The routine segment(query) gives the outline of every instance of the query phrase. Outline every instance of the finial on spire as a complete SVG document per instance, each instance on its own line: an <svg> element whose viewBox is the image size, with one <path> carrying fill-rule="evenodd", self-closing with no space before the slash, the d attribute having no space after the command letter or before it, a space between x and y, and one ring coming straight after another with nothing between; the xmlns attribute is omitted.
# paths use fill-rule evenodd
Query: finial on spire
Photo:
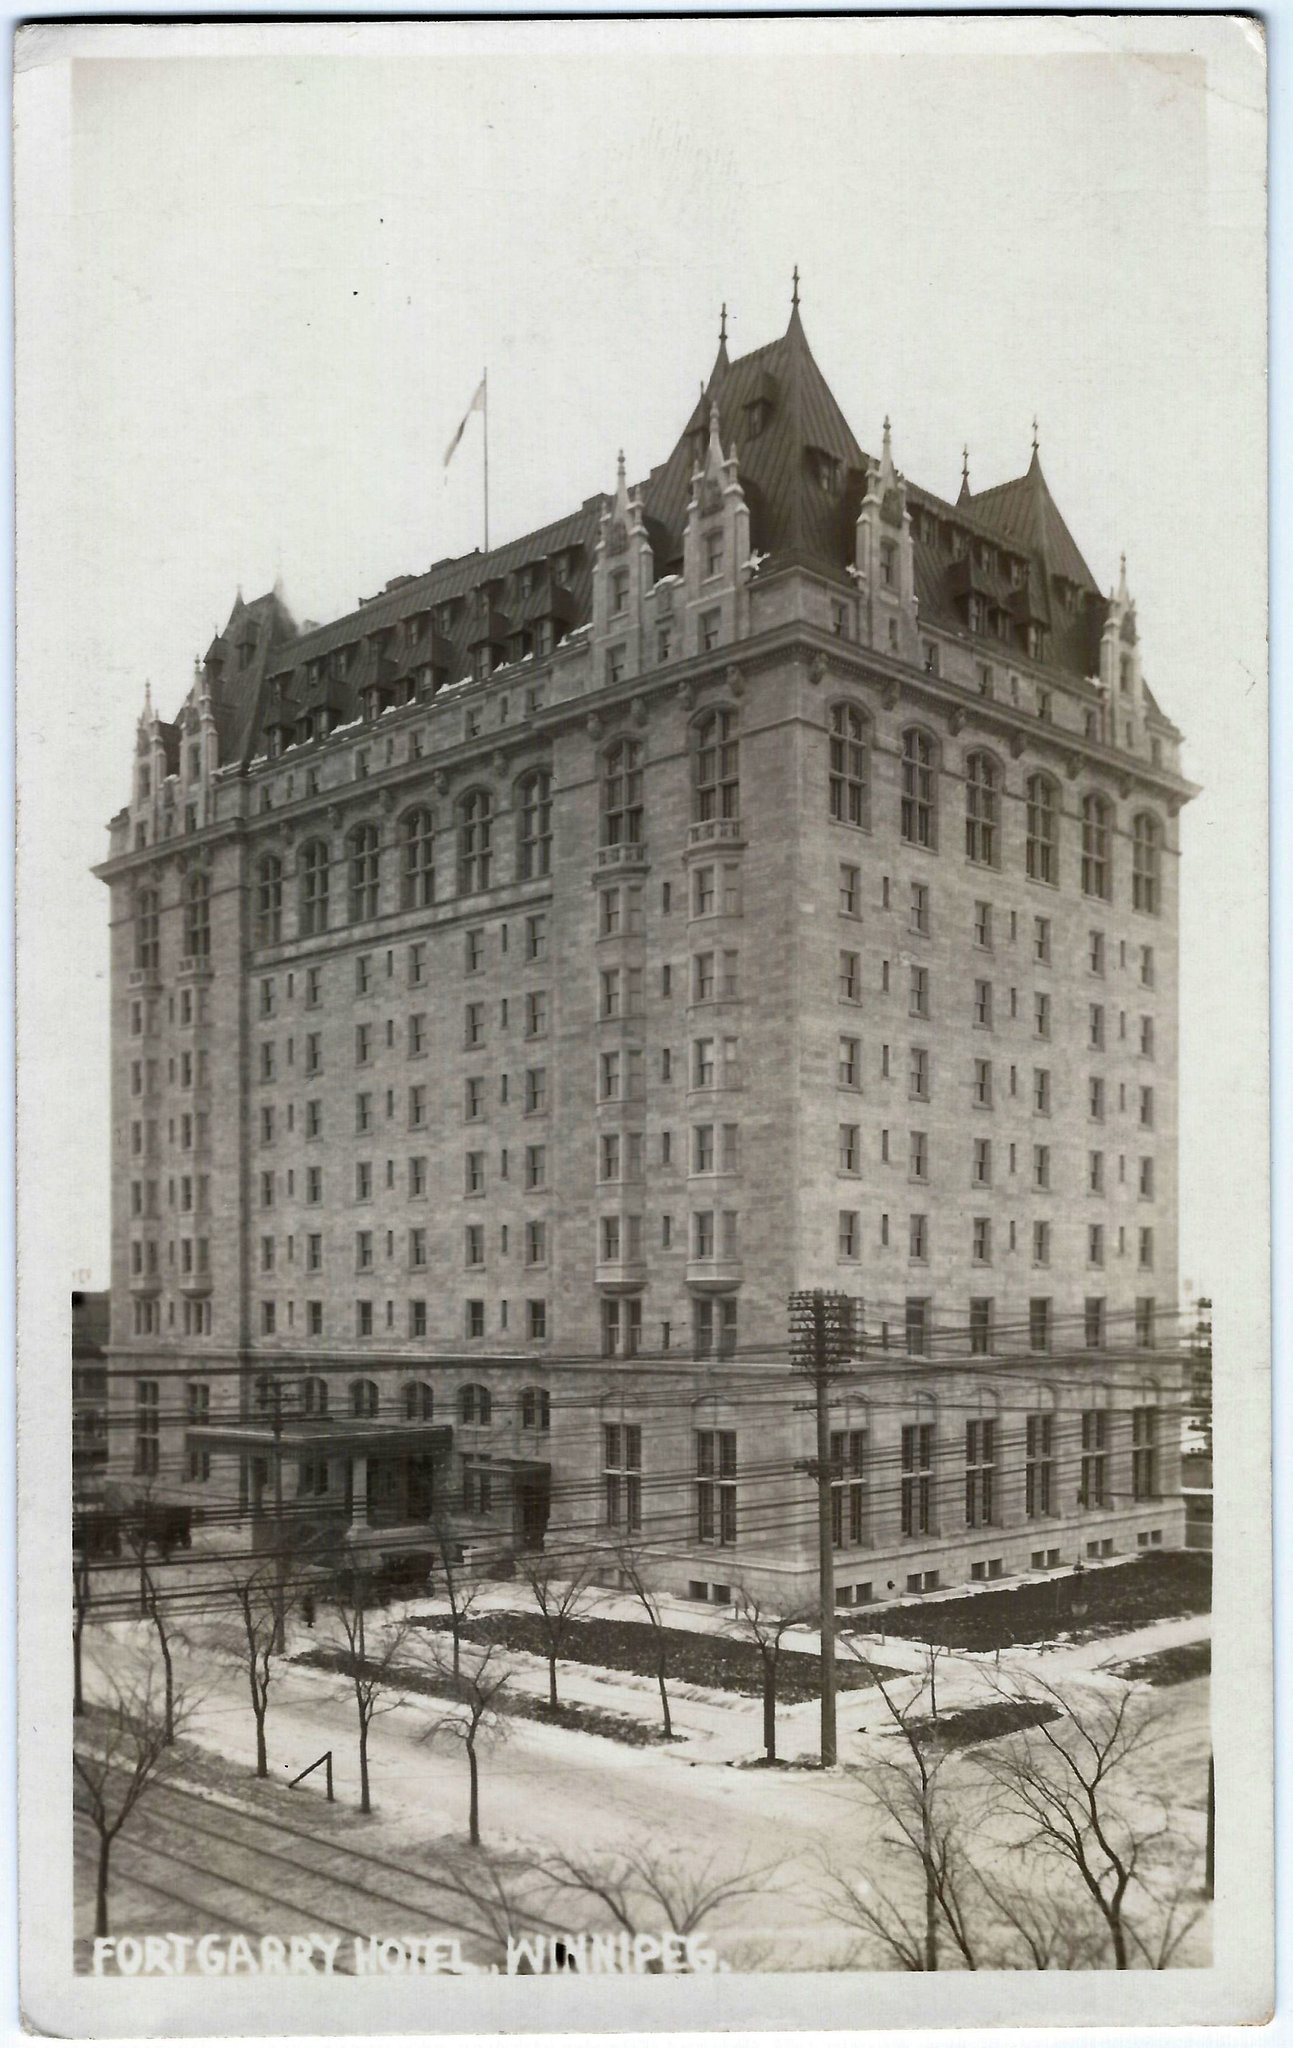
<svg viewBox="0 0 1293 2048"><path fill-rule="evenodd" d="M968 490L969 484L969 465L968 442L963 447L962 487Z"/></svg>
<svg viewBox="0 0 1293 2048"><path fill-rule="evenodd" d="M727 310L726 303L722 302L720 318L720 346L725 345L727 340Z"/></svg>
<svg viewBox="0 0 1293 2048"><path fill-rule="evenodd" d="M151 686L150 679L146 678L145 685L145 695L143 715L145 719L150 719L152 715Z"/></svg>
<svg viewBox="0 0 1293 2048"><path fill-rule="evenodd" d="M617 475L619 486L623 488L626 477L626 460L624 451L621 447L618 455L617 466Z"/></svg>
<svg viewBox="0 0 1293 2048"><path fill-rule="evenodd" d="M799 287L799 271L796 263L793 270L792 285L792 311L797 310L800 302Z"/></svg>
<svg viewBox="0 0 1293 2048"><path fill-rule="evenodd" d="M1039 451L1039 422L1035 412L1032 422L1032 451L1035 456Z"/></svg>

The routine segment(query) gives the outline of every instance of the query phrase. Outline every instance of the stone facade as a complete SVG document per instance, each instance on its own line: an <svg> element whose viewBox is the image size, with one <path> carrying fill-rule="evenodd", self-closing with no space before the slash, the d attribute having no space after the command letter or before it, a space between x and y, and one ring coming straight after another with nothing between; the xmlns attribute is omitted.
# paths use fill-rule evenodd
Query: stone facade
<svg viewBox="0 0 1293 2048"><path fill-rule="evenodd" d="M948 505L901 478L886 422L880 459L862 455L809 354L796 309L784 341L715 371L670 462L541 534L398 581L344 622L297 632L278 594L235 607L173 727L144 711L130 803L112 824L113 1380L118 1473L254 1531L276 1458L288 1499L407 1549L437 1513L490 1547L571 1536L647 1547L664 1584L721 1598L735 1585L798 1600L816 1583L812 1416L787 1360L787 1297L816 1286L852 1297L855 1358L833 1387L841 1602L1180 1541L1176 1200L1179 737L1147 689L1128 588L1100 597L1040 474Z"/></svg>

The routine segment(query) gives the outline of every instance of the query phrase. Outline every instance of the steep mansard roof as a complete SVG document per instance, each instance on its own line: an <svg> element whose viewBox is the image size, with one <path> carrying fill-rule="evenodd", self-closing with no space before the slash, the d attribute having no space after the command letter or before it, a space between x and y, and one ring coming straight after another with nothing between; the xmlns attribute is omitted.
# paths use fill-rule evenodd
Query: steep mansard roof
<svg viewBox="0 0 1293 2048"><path fill-rule="evenodd" d="M375 598L328 625L298 633L277 592L236 609L208 654L223 759L251 757L272 706L299 712L325 700L344 720L355 716L366 683L401 680L422 664L434 667L440 683L468 675L480 627L481 586L489 586L489 637L513 636L541 615L554 618L558 634L590 618L592 559L605 497L598 495L576 512L500 548L442 561L420 576L397 579ZM751 517L751 545L769 567L800 565L846 582L870 458L861 448L812 355L796 303L783 337L731 362L724 340L695 409L671 454L640 489L658 576L680 565L692 473L708 439L710 404L718 404L722 446L735 449ZM950 501L908 482L920 617L928 625L966 631L966 594L976 591L1020 636L1008 644L1023 652L1022 628L1031 622L1046 631L1046 663L1081 678L1096 672L1106 604L1051 495L1035 451L1024 476ZM342 647L352 650L344 677L321 683L320 660ZM986 635L985 654L1003 644Z"/></svg>

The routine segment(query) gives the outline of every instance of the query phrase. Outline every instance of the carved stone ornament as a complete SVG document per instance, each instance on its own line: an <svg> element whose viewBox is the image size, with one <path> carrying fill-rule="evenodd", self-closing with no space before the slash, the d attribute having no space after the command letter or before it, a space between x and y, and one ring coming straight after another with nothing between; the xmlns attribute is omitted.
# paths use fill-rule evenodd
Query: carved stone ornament
<svg viewBox="0 0 1293 2048"><path fill-rule="evenodd" d="M1125 800L1131 795L1132 787L1132 782L1129 775L1124 774L1119 777L1118 788L1120 797Z"/></svg>
<svg viewBox="0 0 1293 2048"><path fill-rule="evenodd" d="M380 802L383 812L389 815L393 811L395 802L394 792L387 788L381 794Z"/></svg>
<svg viewBox="0 0 1293 2048"><path fill-rule="evenodd" d="M820 686L825 679L827 672L827 664L824 656L818 650L810 660L807 673L809 682L814 686Z"/></svg>
<svg viewBox="0 0 1293 2048"><path fill-rule="evenodd" d="M733 664L727 668L725 679L727 688L733 697L739 699L745 694L745 676L739 665Z"/></svg>
<svg viewBox="0 0 1293 2048"><path fill-rule="evenodd" d="M642 727L646 726L648 714L645 699L638 695L632 700L631 709L631 714L633 721L637 726Z"/></svg>
<svg viewBox="0 0 1293 2048"><path fill-rule="evenodd" d="M721 510L723 499L722 488L716 479L710 478L704 485L701 496L701 511L703 516L709 516Z"/></svg>
<svg viewBox="0 0 1293 2048"><path fill-rule="evenodd" d="M297 823L293 820L283 821L281 829L286 844L290 847L295 843L297 832Z"/></svg>
<svg viewBox="0 0 1293 2048"><path fill-rule="evenodd" d="M947 716L948 731L954 736L958 735L963 729L965 722L965 713L959 706L954 706L949 709Z"/></svg>
<svg viewBox="0 0 1293 2048"><path fill-rule="evenodd" d="M329 824L334 829L339 828L342 822L343 813L340 805L334 804L328 807L327 815Z"/></svg>
<svg viewBox="0 0 1293 2048"><path fill-rule="evenodd" d="M1075 780L1080 772L1081 764L1080 758L1074 753L1070 753L1065 758L1064 766L1066 775L1069 780Z"/></svg>
<svg viewBox="0 0 1293 2048"><path fill-rule="evenodd" d="M690 710L695 703L695 689L693 683L689 680L684 680L678 684L678 696L684 710Z"/></svg>
<svg viewBox="0 0 1293 2048"><path fill-rule="evenodd" d="M436 791L442 797L448 793L450 781L447 771L443 768L439 768L434 773L433 780Z"/></svg>
<svg viewBox="0 0 1293 2048"><path fill-rule="evenodd" d="M586 723L586 728L590 737L595 741L601 738L604 729L602 717L598 711L592 711L588 716Z"/></svg>
<svg viewBox="0 0 1293 2048"><path fill-rule="evenodd" d="M494 773L501 777L505 772L507 763L505 753L499 749L494 752L491 765Z"/></svg>
<svg viewBox="0 0 1293 2048"><path fill-rule="evenodd" d="M1016 731L1011 734L1009 745L1012 758L1016 760L1020 759L1024 753L1026 744L1024 736L1021 732Z"/></svg>
<svg viewBox="0 0 1293 2048"><path fill-rule="evenodd" d="M607 536L606 549L607 555L618 555L624 553L628 546L628 534L625 520L618 518L611 523Z"/></svg>
<svg viewBox="0 0 1293 2048"><path fill-rule="evenodd" d="M895 709L899 699L899 687L896 681L892 679L888 679L883 683L881 692L882 702L885 709L891 711Z"/></svg>

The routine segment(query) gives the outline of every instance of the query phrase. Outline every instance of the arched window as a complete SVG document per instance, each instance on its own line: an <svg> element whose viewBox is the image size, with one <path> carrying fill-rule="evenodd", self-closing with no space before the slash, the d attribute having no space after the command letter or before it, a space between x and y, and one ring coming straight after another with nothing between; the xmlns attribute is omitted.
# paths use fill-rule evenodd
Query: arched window
<svg viewBox="0 0 1293 2048"><path fill-rule="evenodd" d="M328 1389L326 1380L320 1377L307 1377L302 1384L302 1409L305 1416L324 1417L328 1412Z"/></svg>
<svg viewBox="0 0 1293 2048"><path fill-rule="evenodd" d="M929 736L919 729L911 728L903 732L901 820L901 837L906 843L931 848L936 844L935 762L934 744Z"/></svg>
<svg viewBox="0 0 1293 2048"><path fill-rule="evenodd" d="M519 878L525 880L548 876L551 871L551 780L549 771L541 769L532 772L521 782L519 793Z"/></svg>
<svg viewBox="0 0 1293 2048"><path fill-rule="evenodd" d="M141 890L135 901L135 964L138 969L149 972L157 972L159 967L159 913L157 891L150 889Z"/></svg>
<svg viewBox="0 0 1293 2048"><path fill-rule="evenodd" d="M982 865L995 865L998 853L999 801L1000 777L996 762L986 753L976 752L968 757L966 765L966 855L971 862Z"/></svg>
<svg viewBox="0 0 1293 2048"><path fill-rule="evenodd" d="M258 946L277 944L281 941L282 885L282 864L276 856L268 855L259 862L257 872L255 941Z"/></svg>
<svg viewBox="0 0 1293 2048"><path fill-rule="evenodd" d="M550 1397L547 1389L539 1386L522 1388L520 1396L520 1413L522 1427L529 1430L548 1431L550 1427Z"/></svg>
<svg viewBox="0 0 1293 2048"><path fill-rule="evenodd" d="M478 790L465 795L461 803L459 833L459 892L465 894L488 888L490 880L492 837L492 803L488 791Z"/></svg>
<svg viewBox="0 0 1293 2048"><path fill-rule="evenodd" d="M400 825L401 848L401 904L404 909L428 907L433 904L435 892L434 871L434 821L432 812L425 808L417 808L404 817Z"/></svg>
<svg viewBox="0 0 1293 2048"><path fill-rule="evenodd" d="M308 843L302 850L301 863L300 934L306 937L323 933L328 928L329 908L329 852L326 844L320 841Z"/></svg>
<svg viewBox="0 0 1293 2048"><path fill-rule="evenodd" d="M1108 900L1110 893L1110 840L1109 805L1101 795L1091 793L1082 802L1082 833L1081 888L1085 895Z"/></svg>
<svg viewBox="0 0 1293 2048"><path fill-rule="evenodd" d="M1151 814L1141 813L1133 820L1133 908L1156 915L1160 909L1162 828L1158 819Z"/></svg>
<svg viewBox="0 0 1293 2048"><path fill-rule="evenodd" d="M351 1416L355 1418L371 1418L376 1416L378 1411L378 1388L376 1383L368 1379L358 1379L351 1382L349 1390Z"/></svg>
<svg viewBox="0 0 1293 2048"><path fill-rule="evenodd" d="M867 823L867 728L864 714L854 705L840 703L831 708L829 799L830 816L837 821L860 827Z"/></svg>
<svg viewBox="0 0 1293 2048"><path fill-rule="evenodd" d="M197 961L208 961L210 956L210 879L205 871L198 870L189 877L185 887L185 947L187 956Z"/></svg>
<svg viewBox="0 0 1293 2048"><path fill-rule="evenodd" d="M492 1403L490 1391L487 1387L478 1383L467 1383L459 1388L457 1398L458 1418L460 1423L468 1425L488 1425L491 1419Z"/></svg>
<svg viewBox="0 0 1293 2048"><path fill-rule="evenodd" d="M694 817L699 822L720 819L736 819L739 815L739 753L737 715L732 709L715 709L698 720L694 729Z"/></svg>
<svg viewBox="0 0 1293 2048"><path fill-rule="evenodd" d="M1058 792L1055 784L1042 774L1034 774L1028 778L1026 785L1026 872L1029 878L1053 885L1058 883L1058 857L1057 836Z"/></svg>
<svg viewBox="0 0 1293 2048"><path fill-rule="evenodd" d="M424 1382L409 1382L404 1386L403 1393L404 1416L407 1421L431 1421L433 1417L433 1391L430 1385Z"/></svg>
<svg viewBox="0 0 1293 2048"><path fill-rule="evenodd" d="M349 921L355 922L374 917L379 913L379 835L376 825L367 824L356 827L348 837L349 883Z"/></svg>
<svg viewBox="0 0 1293 2048"><path fill-rule="evenodd" d="M640 743L631 739L622 739L614 744L606 753L602 789L602 843L607 846L624 845L639 846L642 842L643 812L642 749Z"/></svg>

